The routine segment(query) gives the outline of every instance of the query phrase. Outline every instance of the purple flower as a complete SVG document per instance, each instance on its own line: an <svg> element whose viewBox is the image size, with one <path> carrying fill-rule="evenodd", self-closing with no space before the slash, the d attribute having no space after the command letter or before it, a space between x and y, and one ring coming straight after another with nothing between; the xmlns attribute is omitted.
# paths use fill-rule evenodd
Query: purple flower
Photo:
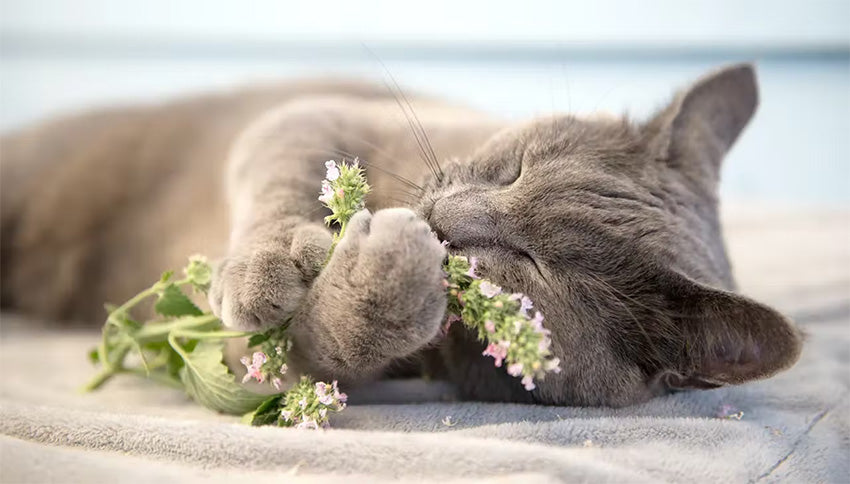
<svg viewBox="0 0 850 484"><path fill-rule="evenodd" d="M528 375L524 377L523 377L522 381L521 381L527 391L530 391L536 388L535 383L534 385L532 376Z"/></svg>
<svg viewBox="0 0 850 484"><path fill-rule="evenodd" d="M339 392L338 386L337 384L337 380L332 381L333 395L339 402L344 403L347 401L347 394Z"/></svg>
<svg viewBox="0 0 850 484"><path fill-rule="evenodd" d="M531 319L531 323L533 328L537 331L540 332L545 331L545 330L542 325L543 320L544 318L542 314L538 311L536 311L535 314L534 318Z"/></svg>
<svg viewBox="0 0 850 484"><path fill-rule="evenodd" d="M523 295L520 300L520 312L523 316L528 317L528 310L533 308L533 303L531 299Z"/></svg>
<svg viewBox="0 0 850 484"><path fill-rule="evenodd" d="M507 371L511 376L517 377L515 376L520 376L522 373L523 368L523 364L521 363L515 363L507 366Z"/></svg>
<svg viewBox="0 0 850 484"><path fill-rule="evenodd" d="M492 298L501 293L502 289L498 286L493 284L486 280L482 280L479 286L480 291L486 298Z"/></svg>
<svg viewBox="0 0 850 484"><path fill-rule="evenodd" d="M475 272L477 268L478 262L478 258L473 256L474 257L470 257L469 262L470 266L469 269L466 274L469 277L473 279L478 279L479 277Z"/></svg>
<svg viewBox="0 0 850 484"><path fill-rule="evenodd" d="M321 189L321 194L318 198L318 200L326 204L328 204L332 200L334 193L332 188L330 184L325 180L323 179Z"/></svg>
<svg viewBox="0 0 850 484"><path fill-rule="evenodd" d="M325 405L329 405L333 404L334 400L334 395L327 393L327 385L323 382L317 382L315 386L315 390L318 397L319 402Z"/></svg>
<svg viewBox="0 0 850 484"><path fill-rule="evenodd" d="M301 422L296 425L295 428L300 429L318 429L319 427L316 421L308 417Z"/></svg>
<svg viewBox="0 0 850 484"><path fill-rule="evenodd" d="M481 355L486 356L492 356L495 360L495 367L501 367L503 360L506 358L508 349L510 344L508 341L500 341L498 344L494 343L490 343Z"/></svg>
<svg viewBox="0 0 850 484"><path fill-rule="evenodd" d="M333 160L329 160L325 162L325 166L327 170L326 179L330 181L333 181L339 178L340 172L336 164Z"/></svg>

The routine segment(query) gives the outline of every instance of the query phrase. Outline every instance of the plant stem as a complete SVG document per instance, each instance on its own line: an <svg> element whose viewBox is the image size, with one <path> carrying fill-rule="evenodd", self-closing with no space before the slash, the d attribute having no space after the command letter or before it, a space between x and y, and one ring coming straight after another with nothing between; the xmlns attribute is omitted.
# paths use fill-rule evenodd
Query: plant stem
<svg viewBox="0 0 850 484"><path fill-rule="evenodd" d="M116 373L113 369L105 370L107 369L101 371L97 374L85 385L79 390L82 392L89 392L94 391L116 374Z"/></svg>

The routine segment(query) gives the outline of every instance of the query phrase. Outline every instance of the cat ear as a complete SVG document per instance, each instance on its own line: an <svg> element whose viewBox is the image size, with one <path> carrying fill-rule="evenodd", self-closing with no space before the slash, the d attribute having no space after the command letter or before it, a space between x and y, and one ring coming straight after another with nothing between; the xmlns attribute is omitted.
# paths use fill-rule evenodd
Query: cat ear
<svg viewBox="0 0 850 484"><path fill-rule="evenodd" d="M753 65L741 64L724 68L703 77L687 90L679 94L667 107L643 126L648 135L652 149L658 157L664 159L678 167L688 167L700 169L716 176L722 159L748 123L758 106L758 89Z"/></svg>
<svg viewBox="0 0 850 484"><path fill-rule="evenodd" d="M792 366L798 360L802 346L802 335L792 322L770 307L738 294L709 287L691 280L680 274L674 273L666 277L667 296L684 344L678 367L660 376L667 387L682 388L708 388L766 378Z"/></svg>

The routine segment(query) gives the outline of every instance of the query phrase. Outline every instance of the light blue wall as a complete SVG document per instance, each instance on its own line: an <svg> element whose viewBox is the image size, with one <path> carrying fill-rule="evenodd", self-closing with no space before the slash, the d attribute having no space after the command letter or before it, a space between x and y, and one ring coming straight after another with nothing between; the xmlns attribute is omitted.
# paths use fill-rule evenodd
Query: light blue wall
<svg viewBox="0 0 850 484"><path fill-rule="evenodd" d="M367 46L403 85L447 96L507 116L519 118L556 111L588 112L600 109L642 117L663 104L675 90L722 62L757 60L763 99L757 118L728 158L724 174L723 196L734 201L850 205L850 1L710 1L500 2L420 2L304 2L115 1L1 0L0 13L0 129L7 129L55 114L114 103L151 102L183 93L293 76L334 73L379 78L386 74Z"/></svg>

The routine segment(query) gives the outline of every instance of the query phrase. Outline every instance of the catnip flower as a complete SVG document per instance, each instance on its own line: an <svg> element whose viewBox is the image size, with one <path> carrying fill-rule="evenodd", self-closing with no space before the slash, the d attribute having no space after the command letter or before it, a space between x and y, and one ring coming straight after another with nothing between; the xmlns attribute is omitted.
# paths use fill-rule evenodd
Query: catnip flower
<svg viewBox="0 0 850 484"><path fill-rule="evenodd" d="M495 360L495 367L502 367L502 361L507 357L507 353L510 346L510 343L507 341L501 341L497 343L490 343L481 355L486 356L492 356Z"/></svg>
<svg viewBox="0 0 850 484"><path fill-rule="evenodd" d="M501 293L501 287L500 287L489 282L490 281L482 280L479 286L479 289L482 294L488 298L492 298Z"/></svg>
<svg viewBox="0 0 850 484"><path fill-rule="evenodd" d="M338 412L345 408L347 395L340 392L336 380L330 384L323 382L314 382L308 376L303 376L298 384L289 390L282 401L279 414L278 425L283 426L292 426L299 429L312 429L325 428L329 426L328 419L331 412Z"/></svg>
<svg viewBox="0 0 850 484"><path fill-rule="evenodd" d="M543 378L547 372L560 373L560 360L551 355L550 348L551 344L550 333L543 325L544 318L541 312L536 311L532 317L530 313L534 306L530 298L520 293L505 294L501 287L477 275L477 259L460 256L449 256L443 267L447 277L445 285L449 296L446 321L448 325L459 318L466 327L477 333L478 339L487 344L481 355L492 357L496 367L506 366L505 370L509 375L520 378L525 389L531 391L537 387L533 380Z"/></svg>
<svg viewBox="0 0 850 484"><path fill-rule="evenodd" d="M334 193L332 187L326 180L322 182L321 189L321 193L318 200L326 204L330 203L333 197Z"/></svg>
<svg viewBox="0 0 850 484"><path fill-rule="evenodd" d="M252 357L250 360L247 356L241 358L240 361L246 368L247 372L242 381L244 384L252 378L256 379L256 381L261 383L265 381L266 376L262 370L262 366L268 359L266 355L262 352L258 351L259 352L254 352Z"/></svg>
<svg viewBox="0 0 850 484"><path fill-rule="evenodd" d="M325 162L326 171L327 169L326 176L327 181L334 181L338 179L340 175L340 170L338 169L334 160L329 160Z"/></svg>
<svg viewBox="0 0 850 484"><path fill-rule="evenodd" d="M466 274L469 277L473 279L477 279L479 278L476 273L475 271L477 267L478 263L478 258L473 256L469 258L469 269Z"/></svg>

